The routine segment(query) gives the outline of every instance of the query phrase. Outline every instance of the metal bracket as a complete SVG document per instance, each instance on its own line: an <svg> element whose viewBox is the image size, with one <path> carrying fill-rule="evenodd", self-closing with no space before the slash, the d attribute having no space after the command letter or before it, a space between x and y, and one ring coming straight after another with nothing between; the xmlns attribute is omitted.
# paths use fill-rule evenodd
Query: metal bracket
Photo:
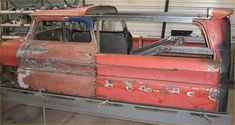
<svg viewBox="0 0 235 125"><path fill-rule="evenodd" d="M165 123L165 124L196 125L202 124L205 125L231 125L232 121L232 116L227 114L213 113L193 111L187 110L177 109L162 107L150 106L117 102L108 100L94 99L90 98L78 97L46 93L42 91L43 96L37 96L36 91L27 90L10 88L5 87L1 87L1 95L3 100L6 101L17 103L54 109L80 113L99 116L128 120L156 124ZM104 104L98 108L97 106L98 104Z"/></svg>

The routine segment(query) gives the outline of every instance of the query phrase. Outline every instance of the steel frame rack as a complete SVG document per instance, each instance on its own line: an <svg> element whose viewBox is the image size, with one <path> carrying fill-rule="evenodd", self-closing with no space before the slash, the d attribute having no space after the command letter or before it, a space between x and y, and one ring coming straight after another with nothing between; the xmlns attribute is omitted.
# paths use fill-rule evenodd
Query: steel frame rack
<svg viewBox="0 0 235 125"><path fill-rule="evenodd" d="M209 19L210 17L206 15L200 14L188 14L170 13L162 12L159 12L155 13L119 13L117 14L109 13L101 15L88 15L85 17L89 17L93 19L93 20L97 20L101 21L105 20L116 21L137 21L144 22L142 21L149 22L157 22L161 23L165 22L172 23L193 23L193 20L196 19Z"/></svg>
<svg viewBox="0 0 235 125"><path fill-rule="evenodd" d="M46 108L66 111L79 113L84 114L100 116L104 117L128 120L147 123L158 124L160 123L165 124L177 124L184 125L188 124L193 125L197 125L201 124L206 125L232 125L232 116L227 113L225 114L194 111L178 109L169 108L134 104L119 102L104 100L88 98L78 97L63 95L49 93L38 91L40 92L29 90L18 89L6 87L0 87L1 91L2 100L4 101L11 102L28 105L42 107L43 109L44 124L46 124L45 109Z"/></svg>

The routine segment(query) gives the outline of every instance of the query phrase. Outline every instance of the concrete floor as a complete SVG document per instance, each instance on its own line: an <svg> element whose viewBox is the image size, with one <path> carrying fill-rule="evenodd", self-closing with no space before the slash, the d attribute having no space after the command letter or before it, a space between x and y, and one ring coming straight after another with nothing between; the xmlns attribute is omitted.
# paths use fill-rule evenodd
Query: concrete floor
<svg viewBox="0 0 235 125"><path fill-rule="evenodd" d="M113 119L100 117L85 115L80 114L76 113L67 112L49 109L46 109L46 119L47 125L111 125L109 124L116 125L134 125L132 124L139 125L149 125L151 124L140 123L128 121ZM25 124L32 125L30 124L37 125L43 125L43 121L42 110L41 108L22 105L6 102L4 102L4 109L2 109L2 125L13 125L11 124L18 125L27 125ZM234 89L231 89L229 96L228 110L234 117Z"/></svg>
<svg viewBox="0 0 235 125"><path fill-rule="evenodd" d="M76 113L67 112L49 109L46 109L46 124L49 125L111 125L109 124L116 125L134 125L132 124L139 125L150 125L148 124L140 123L129 121L120 120L94 116L84 115ZM1 125L27 125L25 124L32 125L30 124L37 125L43 125L43 121L42 108L34 107L30 106L22 105L6 102L5 103L5 111L3 114L3 120Z"/></svg>

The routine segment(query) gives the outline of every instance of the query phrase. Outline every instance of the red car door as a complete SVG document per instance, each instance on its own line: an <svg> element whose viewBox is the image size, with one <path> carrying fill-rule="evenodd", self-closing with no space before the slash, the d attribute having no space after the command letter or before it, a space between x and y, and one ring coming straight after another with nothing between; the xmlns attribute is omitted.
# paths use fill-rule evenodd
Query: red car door
<svg viewBox="0 0 235 125"><path fill-rule="evenodd" d="M19 63L18 74L18 81L20 86L26 88L30 87L37 90L43 90L58 93L75 95L82 96L95 96L95 61L96 43L94 37L93 39L91 33L93 29L91 21L89 18L83 17L85 18L68 18L63 21L49 20L44 20L38 21L35 32L33 36L33 39L23 43L19 48L17 52L17 58Z"/></svg>

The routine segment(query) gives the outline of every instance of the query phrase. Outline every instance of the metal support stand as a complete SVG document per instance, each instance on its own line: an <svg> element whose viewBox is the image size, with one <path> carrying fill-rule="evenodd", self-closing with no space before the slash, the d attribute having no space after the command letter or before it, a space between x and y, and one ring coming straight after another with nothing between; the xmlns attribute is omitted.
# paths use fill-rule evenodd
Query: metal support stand
<svg viewBox="0 0 235 125"><path fill-rule="evenodd" d="M41 92L39 93L35 91L26 90L1 87L2 91L2 100L6 101L34 106L39 106L43 108L44 125L46 124L45 108L49 108L54 109L66 111L86 114L106 117L127 120L156 124L167 123L165 124L192 125L197 125L201 124L206 125L231 125L232 121L231 115L225 114L214 113L202 112L186 110L169 108L152 106L141 105L111 101L97 99L78 97L62 95ZM99 105L102 103L101 107ZM107 101L104 103L102 102Z"/></svg>
<svg viewBox="0 0 235 125"><path fill-rule="evenodd" d="M82 6L85 6L86 4L85 0L81 0L82 2Z"/></svg>
<svg viewBox="0 0 235 125"><path fill-rule="evenodd" d="M45 4L44 0L41 0L40 2L41 6L44 6Z"/></svg>
<svg viewBox="0 0 235 125"><path fill-rule="evenodd" d="M162 29L161 39L162 38L166 37L165 36L166 24L166 22L163 22ZM169 0L166 0L165 3L165 5L164 12L168 12L169 4Z"/></svg>
<svg viewBox="0 0 235 125"><path fill-rule="evenodd" d="M1 109L0 114L1 112L0 117L1 115L0 119L1 117L0 122L1 124L5 118L4 116L4 112L6 112L5 103L6 102L1 102L0 111Z"/></svg>
<svg viewBox="0 0 235 125"><path fill-rule="evenodd" d="M43 119L43 125L46 125L46 114L45 107L42 107Z"/></svg>

